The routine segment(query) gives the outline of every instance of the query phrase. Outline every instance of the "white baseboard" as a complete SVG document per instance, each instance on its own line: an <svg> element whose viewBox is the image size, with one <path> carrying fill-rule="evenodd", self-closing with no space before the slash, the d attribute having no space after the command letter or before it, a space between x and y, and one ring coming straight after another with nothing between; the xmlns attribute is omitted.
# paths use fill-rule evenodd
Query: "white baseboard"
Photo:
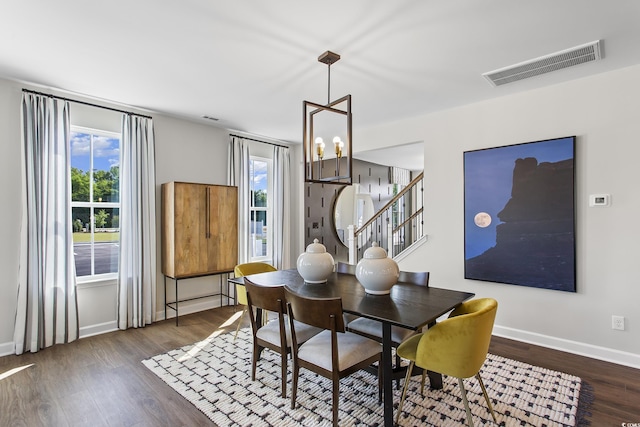
<svg viewBox="0 0 640 427"><path fill-rule="evenodd" d="M579 342L564 339L496 325L494 325L493 333L494 335L523 342L583 356L630 367L640 369L640 355L636 354Z"/></svg>
<svg viewBox="0 0 640 427"><path fill-rule="evenodd" d="M14 347L14 342L8 342L4 343L0 343L0 357L15 354Z"/></svg>
<svg viewBox="0 0 640 427"><path fill-rule="evenodd" d="M107 322L99 324L86 326L80 328L79 334L79 338L84 338L105 333L114 331L118 330L117 323L114 319L114 321Z"/></svg>

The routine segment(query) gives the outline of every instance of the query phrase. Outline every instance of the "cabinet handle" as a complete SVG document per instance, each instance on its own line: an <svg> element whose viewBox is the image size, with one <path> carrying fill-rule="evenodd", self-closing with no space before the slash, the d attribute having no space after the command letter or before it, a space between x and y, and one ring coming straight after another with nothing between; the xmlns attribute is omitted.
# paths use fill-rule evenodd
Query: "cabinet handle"
<svg viewBox="0 0 640 427"><path fill-rule="evenodd" d="M205 235L208 240L211 236L210 229L210 187L207 187L206 202L206 230Z"/></svg>

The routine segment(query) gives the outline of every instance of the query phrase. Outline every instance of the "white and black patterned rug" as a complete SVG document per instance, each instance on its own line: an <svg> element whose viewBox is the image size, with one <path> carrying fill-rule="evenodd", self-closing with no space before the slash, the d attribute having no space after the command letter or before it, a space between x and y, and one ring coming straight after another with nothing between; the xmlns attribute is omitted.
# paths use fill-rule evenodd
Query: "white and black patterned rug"
<svg viewBox="0 0 640 427"><path fill-rule="evenodd" d="M256 382L251 382L251 334L249 329L242 329L235 342L232 333L213 335L204 341L152 357L141 362L219 426L308 426L331 425L331 382L301 368L296 410L290 408L291 361L289 364L287 399L280 397L280 376L279 355L265 349L258 364ZM481 372L500 426L576 426L581 378L489 354ZM456 378L443 377L443 390L431 390L425 384L425 397L420 396L420 376L414 376L411 382L399 424L405 426L466 426L466 415ZM378 404L377 378L366 372L359 372L340 381L339 417L341 426L371 426L382 425L382 406ZM474 378L464 380L475 424L494 424L488 411L479 385ZM396 390L394 400L396 408L402 390Z"/></svg>

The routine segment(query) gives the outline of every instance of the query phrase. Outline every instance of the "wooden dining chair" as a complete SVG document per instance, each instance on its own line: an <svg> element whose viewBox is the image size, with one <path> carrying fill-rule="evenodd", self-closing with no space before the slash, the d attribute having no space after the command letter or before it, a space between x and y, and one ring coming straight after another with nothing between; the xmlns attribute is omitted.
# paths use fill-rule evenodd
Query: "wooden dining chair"
<svg viewBox="0 0 640 427"><path fill-rule="evenodd" d="M336 272L341 273L355 275L356 273L356 265L346 263L342 262L338 262L336 266Z"/></svg>
<svg viewBox="0 0 640 427"><path fill-rule="evenodd" d="M252 363L251 379L255 382L257 362L260 358L262 352L266 347L281 355L281 396L286 398L287 368L287 357L291 353L292 339L291 328L286 310L284 286L260 286L245 278L244 280L247 298L247 304L252 330L253 340ZM298 345L305 342L313 336L321 332L320 328L296 322L297 341ZM277 314L277 319L263 323L264 317L258 313L266 309Z"/></svg>
<svg viewBox="0 0 640 427"><path fill-rule="evenodd" d="M376 320L362 317L358 317L348 323L347 327L349 331L356 333L377 341L382 343L382 323ZM400 271L399 275L398 282L405 282L420 286L428 286L429 282L429 272L412 272ZM391 326L391 339L392 345L395 349L404 341L416 333L416 331L396 326ZM401 360L396 353L395 362L395 366L399 367ZM399 379L396 382L396 388L399 388L400 384Z"/></svg>
<svg viewBox="0 0 640 427"><path fill-rule="evenodd" d="M348 330L353 332L381 342L382 338L382 323L376 320L360 317L348 323ZM398 281L416 285L429 287L429 272L410 272L400 271ZM409 329L393 326L391 327L391 335L392 345L396 347L416 332Z"/></svg>
<svg viewBox="0 0 640 427"><path fill-rule="evenodd" d="M339 389L339 380L378 361L378 386L381 391L381 345L377 342L362 336L345 331L342 308L342 302L340 298L309 298L301 296L285 288L285 292L292 334L293 374L292 385L291 408L295 408L299 373L300 367L332 380L332 409L333 425L338 427ZM298 327L296 321L322 328L322 332L312 337L298 347Z"/></svg>
<svg viewBox="0 0 640 427"><path fill-rule="evenodd" d="M398 423L413 368L417 366L423 369L421 395L424 387L424 371L429 370L457 378L459 383L469 426L473 426L473 422L464 385L463 379L475 376L481 388L490 413L497 424L496 417L480 374L480 370L485 361L489 347L498 304L494 298L481 298L465 302L453 311L447 319L440 322L424 332L411 337L397 348L397 353L403 358L408 359L410 363L408 367L400 403L397 411L396 424Z"/></svg>
<svg viewBox="0 0 640 427"><path fill-rule="evenodd" d="M271 265L263 262L252 262L248 263L237 264L234 269L234 277L242 277L248 275L273 271L277 271L277 269ZM236 283L236 302L244 306L243 311L239 319L234 338L234 340L236 339L245 314L248 312L246 290L244 286Z"/></svg>
<svg viewBox="0 0 640 427"><path fill-rule="evenodd" d="M355 265L342 262L338 262L336 266L336 272L339 273L353 275L355 276L357 266ZM344 313L343 316L345 323L345 325L348 329L348 324L355 319L359 318L359 316L349 313Z"/></svg>

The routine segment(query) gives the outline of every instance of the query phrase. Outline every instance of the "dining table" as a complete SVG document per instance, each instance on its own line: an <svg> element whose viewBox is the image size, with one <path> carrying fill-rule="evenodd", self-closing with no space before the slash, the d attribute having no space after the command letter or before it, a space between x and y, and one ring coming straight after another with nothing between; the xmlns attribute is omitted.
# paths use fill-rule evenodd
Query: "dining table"
<svg viewBox="0 0 640 427"><path fill-rule="evenodd" d="M321 298L341 297L343 312L379 321L382 329L382 372L384 425L389 427L394 425L393 416L393 382L394 376L391 328L395 326L417 331L428 325L433 325L439 317L454 309L462 303L476 295L469 292L417 285L409 283L399 282L393 285L389 294L383 295L368 294L355 275L335 272L329 275L325 283L306 283L295 268L245 276L254 283L264 286L279 286L284 285L293 292L306 297ZM429 372L430 384L431 388L443 388L440 374ZM230 283L244 284L244 277L229 278Z"/></svg>

